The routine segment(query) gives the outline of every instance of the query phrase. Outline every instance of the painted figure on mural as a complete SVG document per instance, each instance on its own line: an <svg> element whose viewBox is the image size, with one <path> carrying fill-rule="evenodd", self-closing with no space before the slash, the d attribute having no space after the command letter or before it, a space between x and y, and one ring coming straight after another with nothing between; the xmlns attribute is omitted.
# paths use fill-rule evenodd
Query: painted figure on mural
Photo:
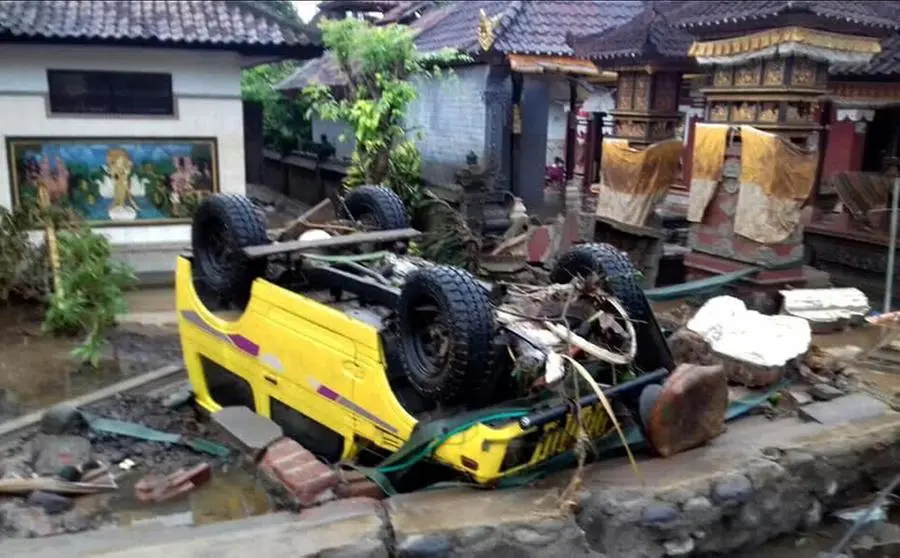
<svg viewBox="0 0 900 558"><path fill-rule="evenodd" d="M113 142L97 139L9 139L7 145L12 164L12 180L16 204L36 200L39 187L47 188L52 204L67 208L94 224L151 221L189 218L203 196L217 191L215 142L211 140L143 140L135 138Z"/></svg>
<svg viewBox="0 0 900 558"><path fill-rule="evenodd" d="M105 174L98 182L98 187L101 197L112 201L108 211L109 219L115 221L126 221L135 220L140 209L136 198L145 196L145 189L143 180L132 174L134 166L128 155L123 149L113 148L106 153L106 164L102 166Z"/></svg>

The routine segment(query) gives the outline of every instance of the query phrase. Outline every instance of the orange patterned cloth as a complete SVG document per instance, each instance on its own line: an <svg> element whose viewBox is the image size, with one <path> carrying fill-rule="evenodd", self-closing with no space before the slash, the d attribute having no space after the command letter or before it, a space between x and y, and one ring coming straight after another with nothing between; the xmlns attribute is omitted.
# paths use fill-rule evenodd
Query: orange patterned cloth
<svg viewBox="0 0 900 558"><path fill-rule="evenodd" d="M716 124L698 123L695 127L693 134L693 149L689 197L688 220L697 223L702 222L707 206L714 196L722 177L729 126L725 124Z"/></svg>
<svg viewBox="0 0 900 558"><path fill-rule="evenodd" d="M683 144L680 140L669 140L653 144L644 149L631 148L626 140L616 139L606 139L603 143L603 151L601 175L601 184L591 187L597 194L597 207L596 214L620 223L643 226L674 181L679 168Z"/></svg>
<svg viewBox="0 0 900 558"><path fill-rule="evenodd" d="M741 159L740 190L735 211L734 232L761 244L773 244L785 241L800 224L802 207L812 190L818 161L817 154L798 147L779 135L765 132L749 126L741 126Z"/></svg>

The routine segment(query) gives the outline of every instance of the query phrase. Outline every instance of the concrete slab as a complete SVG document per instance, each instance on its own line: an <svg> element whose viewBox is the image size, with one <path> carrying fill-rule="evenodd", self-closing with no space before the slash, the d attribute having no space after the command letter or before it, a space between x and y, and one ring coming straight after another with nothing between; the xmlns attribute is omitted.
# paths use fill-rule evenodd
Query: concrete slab
<svg viewBox="0 0 900 558"><path fill-rule="evenodd" d="M808 405L798 410L801 416L809 420L825 425L837 425L849 422L865 420L881 416L892 412L887 404L864 393L854 393L828 401Z"/></svg>
<svg viewBox="0 0 900 558"><path fill-rule="evenodd" d="M212 414L211 418L213 422L235 441L238 446L246 453L255 459L259 457L271 444L283 437L283 430L279 425L243 406L230 406Z"/></svg>
<svg viewBox="0 0 900 558"><path fill-rule="evenodd" d="M82 535L52 537L45 540L3 541L4 555L38 558L72 558L89 556L111 558L155 558L159 556L170 558L245 558L249 556L264 556L268 558L298 558L327 556L331 558L389 558L384 541L388 531L376 507L366 501L341 505L324 505L314 517L306 518L284 513L199 527L110 529Z"/></svg>

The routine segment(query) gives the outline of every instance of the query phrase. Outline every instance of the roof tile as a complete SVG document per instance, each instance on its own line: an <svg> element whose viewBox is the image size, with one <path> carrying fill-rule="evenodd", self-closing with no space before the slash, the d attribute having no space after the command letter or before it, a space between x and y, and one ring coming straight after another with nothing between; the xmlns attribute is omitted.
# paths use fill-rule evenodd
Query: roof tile
<svg viewBox="0 0 900 558"><path fill-rule="evenodd" d="M897 23L895 2L885 2L850 0L728 0L715 2L695 0L684 2L677 16L679 26L687 28L703 26L711 26L726 20L748 21L764 19L792 11L806 11L827 20L843 21L869 27L888 28L897 28Z"/></svg>
<svg viewBox="0 0 900 558"><path fill-rule="evenodd" d="M656 57L673 58L687 58L689 49L695 38L691 34L674 26L670 21L668 16L671 11L679 8L678 3L673 2L666 5L652 6L622 25L604 30L596 34L580 37L572 37L569 42L578 57L606 60L621 59L640 59Z"/></svg>
<svg viewBox="0 0 900 558"><path fill-rule="evenodd" d="M882 42L882 51L873 57L869 62L862 64L834 64L829 69L830 74L837 77L887 77L900 75L900 34L895 34Z"/></svg>
<svg viewBox="0 0 900 558"><path fill-rule="evenodd" d="M452 48L473 54L479 50L477 35L479 16L482 9L491 18L501 16L495 31L494 49L503 53L563 55L572 55L573 51L566 41L567 30L576 35L588 35L627 22L644 8L644 2L638 1L490 1L477 0L453 2L439 9L445 15L433 22L417 22L412 25L420 30L416 43L422 52L431 52L445 48Z"/></svg>
<svg viewBox="0 0 900 558"><path fill-rule="evenodd" d="M320 43L319 33L314 29L282 18L255 2L239 0L136 0L122 1L100 0L0 0L0 35L40 39L83 39L155 40L164 42L213 45L312 46Z"/></svg>

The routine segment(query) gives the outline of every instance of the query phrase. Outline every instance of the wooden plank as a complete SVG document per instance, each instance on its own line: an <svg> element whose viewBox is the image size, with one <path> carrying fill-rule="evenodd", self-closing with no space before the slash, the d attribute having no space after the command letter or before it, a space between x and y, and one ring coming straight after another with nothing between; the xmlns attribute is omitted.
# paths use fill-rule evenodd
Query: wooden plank
<svg viewBox="0 0 900 558"><path fill-rule="evenodd" d="M274 255L307 250L344 247L368 243L384 243L414 238L422 234L419 230L410 228L385 231L373 231L332 237L327 239L307 241L298 240L259 246L244 247L244 252L246 256L253 259L267 257Z"/></svg>

